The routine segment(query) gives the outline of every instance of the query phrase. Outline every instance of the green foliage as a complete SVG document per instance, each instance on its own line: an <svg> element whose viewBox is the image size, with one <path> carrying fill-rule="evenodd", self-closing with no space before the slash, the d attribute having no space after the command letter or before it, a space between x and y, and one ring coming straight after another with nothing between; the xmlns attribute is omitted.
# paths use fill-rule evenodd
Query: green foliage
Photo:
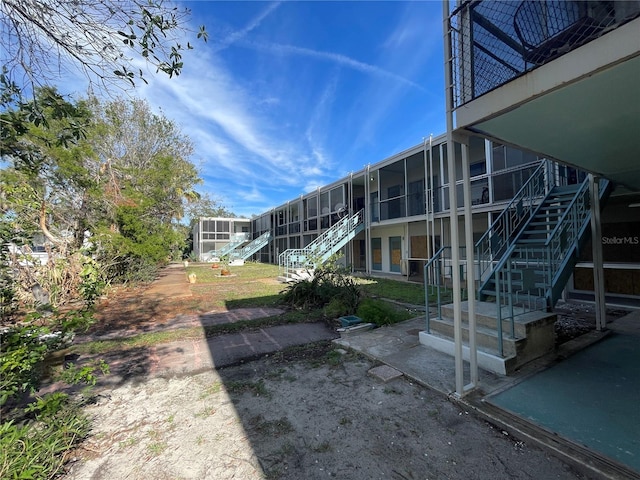
<svg viewBox="0 0 640 480"><path fill-rule="evenodd" d="M0 478L49 479L56 475L64 462L64 453L87 435L89 428L88 420L80 413L78 404L66 394L59 392L50 393L25 406L20 403L22 394L37 392L44 371L43 364L49 354L66 346L73 332L86 327L93 320L89 311L61 313L55 313L45 318L38 314L29 315L24 320L24 324L7 328L0 333L0 404L3 410L3 422L0 426ZM108 373L108 366L100 360L93 363L79 366L69 364L60 375L60 379L72 384L81 383L92 385L97 381L96 372Z"/></svg>
<svg viewBox="0 0 640 480"><path fill-rule="evenodd" d="M0 423L0 479L50 479L56 476L65 461L64 453L69 450L89 433L89 420L80 413L78 405L70 401L66 394L54 393L38 399L25 410L36 418L19 425L12 420Z"/></svg>
<svg viewBox="0 0 640 480"><path fill-rule="evenodd" d="M48 326L42 325L44 319L41 314L34 313L25 318L24 324L6 328L0 332L0 405L4 405L10 399L16 400L22 393L35 391L38 387L43 372L42 363L49 354L67 345L76 331L86 330L93 321L93 317L91 311L68 311L63 314L53 313L47 320ZM91 377L79 375L73 382L82 381ZM98 367L102 369L101 363Z"/></svg>
<svg viewBox="0 0 640 480"><path fill-rule="evenodd" d="M382 278L367 278L365 279L360 279L359 283L364 293L372 296L376 296L414 305L425 305L425 290L423 284Z"/></svg>
<svg viewBox="0 0 640 480"><path fill-rule="evenodd" d="M40 366L47 354L52 348L57 337L49 337L45 335L51 335L50 331L43 327L16 327L0 332L0 343L1 347L0 358L0 405L4 405L8 400L24 392L33 391L39 383L41 372Z"/></svg>
<svg viewBox="0 0 640 480"><path fill-rule="evenodd" d="M382 300L377 299L365 298L360 304L355 314L366 322L373 323L379 326L392 324L406 320L411 318L411 314L406 311L398 310L388 303Z"/></svg>
<svg viewBox="0 0 640 480"><path fill-rule="evenodd" d="M81 383L92 386L96 384L98 377L96 373L99 370L104 375L109 373L109 365L101 359L100 360L79 366L72 364L67 365L63 370L61 374L61 379L68 384L77 384Z"/></svg>
<svg viewBox="0 0 640 480"><path fill-rule="evenodd" d="M326 307L325 312L327 316L331 317L335 315L340 316L355 311L360 300L360 288L352 277L348 275L347 271L333 263L329 263L324 266L316 269L312 278L301 280L292 284L281 293L281 303L296 308L306 310Z"/></svg>
<svg viewBox="0 0 640 480"><path fill-rule="evenodd" d="M99 264L92 257L85 257L83 265L80 274L81 282L79 286L79 291L88 307L92 307L95 303L96 299L102 294L106 286L106 282L103 280Z"/></svg>

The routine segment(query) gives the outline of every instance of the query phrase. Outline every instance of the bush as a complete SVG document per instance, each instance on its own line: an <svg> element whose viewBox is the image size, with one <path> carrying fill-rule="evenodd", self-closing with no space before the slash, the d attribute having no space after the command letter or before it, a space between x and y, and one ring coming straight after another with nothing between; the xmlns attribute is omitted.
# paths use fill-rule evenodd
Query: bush
<svg viewBox="0 0 640 480"><path fill-rule="evenodd" d="M6 328L0 332L0 405L3 420L0 426L0 479L50 479L56 476L65 460L65 453L88 434L89 422L80 411L80 405L64 393L56 392L44 396L25 406L23 394L37 392L44 371L43 364L49 354L66 346L75 331L87 328L92 320L91 311L70 312L63 314L54 313L46 317L36 313L26 316L23 324ZM91 385L95 384L97 371L108 372L108 367L103 361L97 361L87 365L66 367L60 374L60 378L70 384L83 383Z"/></svg>
<svg viewBox="0 0 640 480"><path fill-rule="evenodd" d="M89 434L89 421L80 411L79 405L70 401L66 394L54 393L38 399L24 410L36 417L22 424L9 421L0 424L0 478L25 479L50 479L57 475L65 460L65 453Z"/></svg>
<svg viewBox="0 0 640 480"><path fill-rule="evenodd" d="M360 287L349 274L346 270L330 262L326 266L316 269L312 278L301 280L292 284L280 294L281 303L297 308L305 310L325 308L326 317L335 318L347 314L355 312L360 300L361 294Z"/></svg>
<svg viewBox="0 0 640 480"><path fill-rule="evenodd" d="M362 301L358 307L356 315L365 321L376 324L378 326L387 325L400 322L410 318L411 315L406 312L397 310L393 306L386 302L381 300L367 298Z"/></svg>

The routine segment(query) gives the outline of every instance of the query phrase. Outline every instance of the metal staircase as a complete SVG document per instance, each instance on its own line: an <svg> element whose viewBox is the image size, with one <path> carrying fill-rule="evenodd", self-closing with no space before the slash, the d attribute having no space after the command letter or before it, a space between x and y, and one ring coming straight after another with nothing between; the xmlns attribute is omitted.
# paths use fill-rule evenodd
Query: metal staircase
<svg viewBox="0 0 640 480"><path fill-rule="evenodd" d="M268 231L256 238L246 245L241 248L235 248L228 253L230 260L246 260L250 257L268 244L271 240L271 232Z"/></svg>
<svg viewBox="0 0 640 480"><path fill-rule="evenodd" d="M231 237L230 242L222 247L218 250L214 250L210 251L206 254L205 261L211 261L215 258L219 259L220 258L227 255L239 246L243 244L247 241L247 234L235 234Z"/></svg>
<svg viewBox="0 0 640 480"><path fill-rule="evenodd" d="M295 281L310 276L315 268L325 262L364 229L364 221L365 217L364 210L360 210L359 212L341 219L329 229L324 232L306 247L301 249L288 249L279 255L279 278L283 281Z"/></svg>
<svg viewBox="0 0 640 480"><path fill-rule="evenodd" d="M505 360L502 367L505 373L550 350L553 346L553 322L556 317L549 313L559 299L577 261L578 253L588 239L590 232L590 199L588 178L580 184L567 185L566 168L544 161L475 245L478 289L476 310L483 311L477 332L480 336L479 347ZM447 291L447 283L452 267L450 254L445 246L425 265L425 288L427 312L426 334L436 331L446 336L452 331L452 320L447 317L449 310L441 305L450 298ZM610 192L606 179L600 186L602 205ZM429 314L429 299L437 305L437 315ZM461 270L461 279L466 278L466 271ZM534 339L527 346L527 335ZM461 260L466 255L461 251Z"/></svg>

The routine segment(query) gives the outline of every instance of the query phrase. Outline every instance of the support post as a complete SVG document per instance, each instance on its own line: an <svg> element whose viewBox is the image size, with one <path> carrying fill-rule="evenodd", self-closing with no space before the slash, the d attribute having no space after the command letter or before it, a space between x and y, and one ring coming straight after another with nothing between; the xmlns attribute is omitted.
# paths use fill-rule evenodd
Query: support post
<svg viewBox="0 0 640 480"><path fill-rule="evenodd" d="M470 382L465 388L466 393L478 386L478 369L477 358L475 300L476 300L475 289L475 247L473 239L473 223L470 172L469 150L468 139L462 145L462 158L463 180L465 232L466 258L467 270L466 268L467 283L469 346Z"/></svg>
<svg viewBox="0 0 640 480"><path fill-rule="evenodd" d="M602 240L600 206L599 178L590 173L589 176L591 217L592 248L594 284L594 297L596 309L596 329L600 331L606 328L606 308L604 288L604 278L602 248Z"/></svg>
<svg viewBox="0 0 640 480"><path fill-rule="evenodd" d="M460 254L460 246L458 228L456 179L455 145L453 138L453 99L451 38L448 14L449 10L449 0L443 0L444 60L445 78L446 119L447 133L446 137L448 170L449 200L449 213L451 244L452 280L454 315L454 347L455 369L455 391L458 396L464 396L464 372L462 342L461 315L461 307Z"/></svg>

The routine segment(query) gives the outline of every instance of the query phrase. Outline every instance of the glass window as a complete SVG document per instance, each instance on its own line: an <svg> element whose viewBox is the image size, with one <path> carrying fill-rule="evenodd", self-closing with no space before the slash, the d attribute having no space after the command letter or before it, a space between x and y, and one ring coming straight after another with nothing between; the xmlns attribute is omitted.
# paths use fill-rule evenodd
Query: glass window
<svg viewBox="0 0 640 480"><path fill-rule="evenodd" d="M505 155L505 146L501 144L494 144L493 151L493 171L497 171L502 170L506 168Z"/></svg>
<svg viewBox="0 0 640 480"><path fill-rule="evenodd" d="M409 183L408 194L408 199L409 215L420 215L425 213L425 192L424 179L423 179Z"/></svg>
<svg viewBox="0 0 640 480"><path fill-rule="evenodd" d="M486 169L486 163L483 159L483 161L471 164L470 167L470 176L472 177L481 175L486 174L487 170Z"/></svg>
<svg viewBox="0 0 640 480"><path fill-rule="evenodd" d="M332 189L330 193L331 204L332 212L335 212L345 205L344 196L344 186L339 186L339 187Z"/></svg>
<svg viewBox="0 0 640 480"><path fill-rule="evenodd" d="M323 215L330 213L330 211L329 192L322 192L320 198L320 213Z"/></svg>
<svg viewBox="0 0 640 480"><path fill-rule="evenodd" d="M318 213L318 200L317 196L312 196L314 197L311 197L306 200L307 204L307 216L308 218L312 217L316 217Z"/></svg>

